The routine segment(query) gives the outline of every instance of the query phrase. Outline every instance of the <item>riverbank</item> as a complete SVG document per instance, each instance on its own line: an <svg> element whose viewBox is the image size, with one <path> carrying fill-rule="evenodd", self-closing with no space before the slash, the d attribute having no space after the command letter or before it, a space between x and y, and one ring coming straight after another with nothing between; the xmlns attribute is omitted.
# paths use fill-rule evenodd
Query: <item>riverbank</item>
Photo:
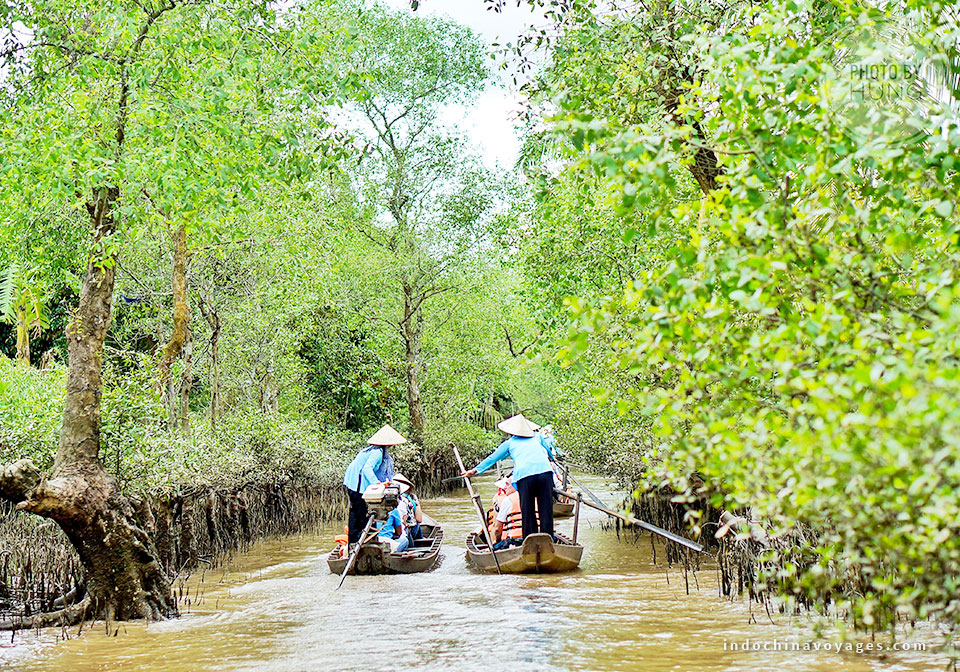
<svg viewBox="0 0 960 672"><path fill-rule="evenodd" d="M169 577L180 578L201 567L216 567L234 553L247 551L252 544L269 538L316 532L324 521L343 518L345 505L339 484L299 478L246 484L233 487L195 486L168 493L156 493L139 496L134 501L141 524L155 539L161 561ZM51 611L80 601L84 594L84 573L76 552L62 531L54 523L15 510L6 504L0 512L0 621L13 621L38 613Z"/></svg>

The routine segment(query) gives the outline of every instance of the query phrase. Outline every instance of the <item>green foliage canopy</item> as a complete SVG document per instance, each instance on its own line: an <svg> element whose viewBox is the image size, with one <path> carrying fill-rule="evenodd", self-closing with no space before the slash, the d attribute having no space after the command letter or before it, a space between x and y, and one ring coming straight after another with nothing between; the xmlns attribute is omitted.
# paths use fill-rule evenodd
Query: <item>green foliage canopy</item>
<svg viewBox="0 0 960 672"><path fill-rule="evenodd" d="M825 606L838 601L861 627L885 627L898 616L960 620L956 578L960 564L960 467L956 437L960 295L957 290L960 127L950 101L956 78L956 5L914 3L883 9L848 3L788 2L744 3L697 9L672 1L645 8L581 15L560 38L554 70L539 83L542 100L552 100L554 129L578 157L565 180L612 185L621 193L622 240L639 240L646 253L632 278L608 298L594 292L570 303L577 318L562 356L572 363L604 352L614 378L599 390L625 413L644 417L645 431L635 439L649 487L670 486L686 496L710 496L715 505L736 509L754 507L783 543L760 558L768 587ZM895 40L864 40L850 26L876 25L910 39L911 53L929 68L911 92L865 105L850 103L864 73L855 67L864 53L883 63L902 63L905 53ZM651 37L607 70L613 47L640 33ZM713 187L699 179L705 151L717 162ZM691 199L690 177L696 177L704 197ZM814 530L816 544L805 544L800 530Z"/></svg>

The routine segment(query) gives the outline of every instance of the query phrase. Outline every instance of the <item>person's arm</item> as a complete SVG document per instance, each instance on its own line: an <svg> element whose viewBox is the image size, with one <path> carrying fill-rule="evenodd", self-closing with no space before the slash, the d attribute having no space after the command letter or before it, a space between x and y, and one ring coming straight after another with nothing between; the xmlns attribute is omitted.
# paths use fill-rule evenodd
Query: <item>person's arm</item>
<svg viewBox="0 0 960 672"><path fill-rule="evenodd" d="M468 477L482 473L491 468L496 462L505 458L509 453L509 439L501 444L497 449L473 469L463 473L462 475Z"/></svg>
<svg viewBox="0 0 960 672"><path fill-rule="evenodd" d="M376 450L371 450L370 454L361 469L361 473L366 480L371 483L376 483L380 481L376 476L375 471L381 464L383 457L383 452L381 448L380 452Z"/></svg>
<svg viewBox="0 0 960 672"><path fill-rule="evenodd" d="M422 521L422 514L419 501L415 496L408 494L401 495L401 504L405 507L405 511L401 511L401 516L405 521L407 518L407 512L412 511L415 522L420 524Z"/></svg>
<svg viewBox="0 0 960 672"><path fill-rule="evenodd" d="M496 543L501 540L502 531L504 526L502 522L498 520L494 520L490 531L492 540Z"/></svg>

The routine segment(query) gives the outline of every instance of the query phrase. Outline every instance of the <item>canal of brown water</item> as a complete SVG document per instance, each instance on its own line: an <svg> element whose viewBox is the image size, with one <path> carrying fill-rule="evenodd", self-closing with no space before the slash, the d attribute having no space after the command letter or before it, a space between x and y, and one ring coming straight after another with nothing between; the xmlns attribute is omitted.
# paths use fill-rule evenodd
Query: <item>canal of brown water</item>
<svg viewBox="0 0 960 672"><path fill-rule="evenodd" d="M649 537L626 541L602 526L603 515L585 508L579 535L586 548L581 568L576 573L548 576L502 576L477 574L464 559L464 535L477 525L475 514L463 491L424 502L424 509L445 527L444 559L437 570L419 575L347 578L342 589L335 590L339 578L330 573L323 558L343 525L332 525L315 535L263 542L219 568L192 576L181 618L167 622L119 624L106 636L103 624L69 629L17 634L0 645L0 668L28 672L141 670L155 672L297 672L311 670L503 670L508 672L555 670L700 670L888 671L943 669L949 661L932 649L940 638L934 627L921 628L898 640L899 645L928 646L928 651L876 651L877 645L892 646L889 639L854 638L844 645L834 629L823 641L814 637L812 618L768 616L761 606L718 598L716 566L709 560L690 579L688 595L682 569L654 565ZM610 503L620 497L598 476L585 483ZM493 479L478 479L488 503ZM571 532L572 520L557 521L560 531Z"/></svg>

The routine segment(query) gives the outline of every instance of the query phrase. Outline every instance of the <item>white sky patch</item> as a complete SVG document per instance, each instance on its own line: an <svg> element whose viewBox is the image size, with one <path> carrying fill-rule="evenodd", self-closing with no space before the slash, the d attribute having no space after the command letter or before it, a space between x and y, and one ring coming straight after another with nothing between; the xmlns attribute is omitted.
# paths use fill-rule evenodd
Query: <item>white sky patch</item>
<svg viewBox="0 0 960 672"><path fill-rule="evenodd" d="M503 86L491 87L468 105L448 105L441 114L441 123L461 128L467 135L471 143L480 149L482 162L489 169L494 170L500 167L510 169L516 163L520 149L520 141L514 124L519 108L517 100Z"/></svg>
<svg viewBox="0 0 960 672"><path fill-rule="evenodd" d="M521 107L519 95L508 88L495 74L494 78L483 93L468 106L456 105L448 106L441 115L441 122L459 127L480 150L484 165L491 169L501 168L512 169L519 157L520 141L514 125ZM530 11L525 5L519 8L509 2L500 14L486 9L489 5L482 0L422 0L416 14L426 16L442 16L473 29L487 45L513 43L532 26L543 23L543 16ZM396 10L410 11L408 0L383 0L384 5ZM496 71L499 61L490 61L491 70Z"/></svg>

